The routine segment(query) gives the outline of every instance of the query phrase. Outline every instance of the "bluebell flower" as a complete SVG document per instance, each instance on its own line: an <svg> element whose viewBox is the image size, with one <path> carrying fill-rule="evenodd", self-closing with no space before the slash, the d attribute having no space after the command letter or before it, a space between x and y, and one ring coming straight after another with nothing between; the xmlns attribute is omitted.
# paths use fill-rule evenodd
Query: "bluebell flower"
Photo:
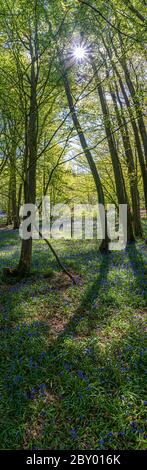
<svg viewBox="0 0 147 470"><path fill-rule="evenodd" d="M127 371L129 369L125 367L121 367L120 370L122 373Z"/></svg>
<svg viewBox="0 0 147 470"><path fill-rule="evenodd" d="M68 362L64 362L64 364L63 364L65 369L68 371L71 371L71 366Z"/></svg>
<svg viewBox="0 0 147 470"><path fill-rule="evenodd" d="M132 422L131 424L132 428L132 432L135 433L136 432L136 428L137 428L136 422Z"/></svg>
<svg viewBox="0 0 147 470"><path fill-rule="evenodd" d="M38 391L34 388L33 387L30 394L30 398L33 399L34 399L37 392Z"/></svg>
<svg viewBox="0 0 147 470"><path fill-rule="evenodd" d="M78 377L83 380L86 381L87 379L88 378L84 375L83 371L79 370L77 373Z"/></svg>
<svg viewBox="0 0 147 470"><path fill-rule="evenodd" d="M75 428L72 428L70 431L71 436L73 440L77 439L77 432Z"/></svg>
<svg viewBox="0 0 147 470"><path fill-rule="evenodd" d="M143 350L142 351L141 349L140 354L142 357L145 353L145 351Z"/></svg>
<svg viewBox="0 0 147 470"><path fill-rule="evenodd" d="M42 352L39 358L39 362L42 362L45 356L45 352Z"/></svg>
<svg viewBox="0 0 147 470"><path fill-rule="evenodd" d="M22 381L23 379L23 377L19 375L17 375L17 376L13 378L13 383L16 384Z"/></svg>
<svg viewBox="0 0 147 470"><path fill-rule="evenodd" d="M100 445L103 445L104 444L104 440L102 438L99 442Z"/></svg>
<svg viewBox="0 0 147 470"><path fill-rule="evenodd" d="M33 359L34 358L30 357L29 364L30 367L32 367L33 363Z"/></svg>
<svg viewBox="0 0 147 470"><path fill-rule="evenodd" d="M78 393L80 394L78 394L80 399L83 399L83 396L81 392Z"/></svg>
<svg viewBox="0 0 147 470"><path fill-rule="evenodd" d="M45 390L46 386L44 383L42 384L40 384L39 389L41 390Z"/></svg>
<svg viewBox="0 0 147 470"><path fill-rule="evenodd" d="M84 352L85 352L85 353L90 355L92 352L92 348L88 347L90 348L86 348Z"/></svg>
<svg viewBox="0 0 147 470"><path fill-rule="evenodd" d="M129 347L125 347L127 348L124 350L129 351L133 349L135 349L131 346L127 346Z"/></svg>

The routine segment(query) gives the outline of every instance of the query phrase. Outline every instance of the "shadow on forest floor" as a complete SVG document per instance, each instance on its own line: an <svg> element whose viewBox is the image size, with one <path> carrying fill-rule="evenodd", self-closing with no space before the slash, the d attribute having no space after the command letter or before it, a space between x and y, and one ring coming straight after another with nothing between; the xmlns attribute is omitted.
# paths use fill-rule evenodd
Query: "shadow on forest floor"
<svg viewBox="0 0 147 470"><path fill-rule="evenodd" d="M1 449L19 449L23 448L36 449L116 449L145 448L144 414L145 400L145 348L144 343L145 329L144 320L146 308L145 297L145 252L139 247L130 247L124 252L103 256L97 253L93 246L88 250L86 245L83 254L77 244L73 249L74 255L72 261L79 271L83 281L80 286L71 286L62 290L54 287L52 280L36 277L12 286L1 286L1 352L2 372L1 409L2 414ZM40 252L34 250L34 269L42 259L41 274L46 258L46 251L41 245ZM4 264L9 261L8 252L4 253ZM69 244L64 253L69 257Z"/></svg>

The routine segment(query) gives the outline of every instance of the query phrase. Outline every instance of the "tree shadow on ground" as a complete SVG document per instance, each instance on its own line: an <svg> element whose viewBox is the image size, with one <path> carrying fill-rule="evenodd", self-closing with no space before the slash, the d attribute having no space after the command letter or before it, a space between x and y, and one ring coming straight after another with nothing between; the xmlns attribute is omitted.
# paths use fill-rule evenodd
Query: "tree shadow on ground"
<svg viewBox="0 0 147 470"><path fill-rule="evenodd" d="M141 252L137 249L135 244L131 245L133 246L128 246L126 250L126 252L128 256L132 270L136 279L136 287L137 285L139 291L141 294L146 300L147 302L147 265L144 260ZM143 250L147 252L147 250L144 244L143 246Z"/></svg>
<svg viewBox="0 0 147 470"><path fill-rule="evenodd" d="M0 405L3 409L1 440L1 448L19 449L23 448L54 449L97 449L104 445L104 448L117 448L119 442L121 448L133 448L138 441L136 437L136 425L128 425L129 420L136 423L137 408L143 388L144 367L143 362L144 356L136 356L135 342L136 340L138 349L144 334L138 322L133 325L131 319L128 320L128 328L126 334L117 339L112 337L112 341L107 346L107 339L104 349L93 333L97 322L102 327L102 319L99 315L99 310L93 308L103 286L103 280L107 279L111 255L99 257L101 261L98 274L85 290L75 311L62 332L54 337L50 336L50 329L48 322L38 321L17 325L15 318L16 301L9 300L10 311L8 315L5 327L2 331L1 351L3 388L3 397ZM86 320L88 327L85 334L79 336L78 329L80 322ZM132 402L132 390L135 397L135 406Z"/></svg>

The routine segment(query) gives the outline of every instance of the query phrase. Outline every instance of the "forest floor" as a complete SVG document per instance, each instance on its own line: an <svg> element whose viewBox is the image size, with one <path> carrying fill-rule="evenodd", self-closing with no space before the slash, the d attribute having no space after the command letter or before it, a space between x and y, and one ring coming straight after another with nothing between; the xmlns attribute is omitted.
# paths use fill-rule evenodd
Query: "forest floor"
<svg viewBox="0 0 147 470"><path fill-rule="evenodd" d="M146 281L145 274L147 262L147 247L141 239L136 245L129 246L125 251L113 252L107 256L98 253L95 241L75 242L64 241L52 242L64 262L77 276L78 282L75 286L65 275L59 272L51 253L43 241L33 241L33 266L32 275L26 280L8 283L2 278L2 269L6 266L15 266L19 258L20 244L18 233L10 230L2 230L0 234L0 248L1 268L0 272L1 350L1 385L0 398L1 418L0 449L84 449L145 449L147 436L145 432L145 407L147 403L145 396L145 319L147 312L147 304L145 298Z"/></svg>

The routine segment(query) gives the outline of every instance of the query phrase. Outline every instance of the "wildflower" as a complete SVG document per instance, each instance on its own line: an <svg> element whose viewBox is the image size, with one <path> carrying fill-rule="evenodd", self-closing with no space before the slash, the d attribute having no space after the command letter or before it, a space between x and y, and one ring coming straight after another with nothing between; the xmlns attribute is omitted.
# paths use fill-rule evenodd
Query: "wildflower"
<svg viewBox="0 0 147 470"><path fill-rule="evenodd" d="M18 375L15 377L14 376L13 383L16 384L22 381L23 380L22 376Z"/></svg>
<svg viewBox="0 0 147 470"><path fill-rule="evenodd" d="M126 346L126 351L129 351L133 349L133 347L132 346L128 346L127 348Z"/></svg>
<svg viewBox="0 0 147 470"><path fill-rule="evenodd" d="M137 428L136 422L132 422L131 424L132 428L132 432L135 433L136 431L136 426Z"/></svg>
<svg viewBox="0 0 147 470"><path fill-rule="evenodd" d="M104 440L102 438L99 442L100 445L103 445L104 444Z"/></svg>
<svg viewBox="0 0 147 470"><path fill-rule="evenodd" d="M68 371L71 371L71 367L69 363L68 362L64 362L64 364L63 364L65 369Z"/></svg>
<svg viewBox="0 0 147 470"><path fill-rule="evenodd" d="M136 422L132 422L131 424L134 429L136 429L136 425L137 427Z"/></svg>
<svg viewBox="0 0 147 470"><path fill-rule="evenodd" d="M30 367L32 367L33 363L33 359L34 358L30 357L29 364Z"/></svg>
<svg viewBox="0 0 147 470"><path fill-rule="evenodd" d="M36 395L37 391L35 388L32 388L30 395L30 398L33 399L35 398L35 393Z"/></svg>
<svg viewBox="0 0 147 470"><path fill-rule="evenodd" d="M118 434L120 437L124 437L125 436L125 432L119 432Z"/></svg>
<svg viewBox="0 0 147 470"><path fill-rule="evenodd" d="M77 439L77 432L75 428L72 428L70 431L71 436L73 440Z"/></svg>
<svg viewBox="0 0 147 470"><path fill-rule="evenodd" d="M41 384L39 387L39 389L41 393L42 396L45 395L46 385L45 384Z"/></svg>
<svg viewBox="0 0 147 470"><path fill-rule="evenodd" d="M140 353L141 357L142 356L145 354L144 350L141 350Z"/></svg>
<svg viewBox="0 0 147 470"><path fill-rule="evenodd" d="M83 380L86 381L87 379L88 378L84 375L83 371L79 370L77 373L78 377Z"/></svg>
<svg viewBox="0 0 147 470"><path fill-rule="evenodd" d="M92 348L88 347L90 348L86 348L84 352L89 355L92 353Z"/></svg>
<svg viewBox="0 0 147 470"><path fill-rule="evenodd" d="M127 368L125 367L121 367L121 369L120 369L122 373L127 371Z"/></svg>
<svg viewBox="0 0 147 470"><path fill-rule="evenodd" d="M39 362L42 362L44 357L45 357L45 352L42 352L39 358Z"/></svg>

